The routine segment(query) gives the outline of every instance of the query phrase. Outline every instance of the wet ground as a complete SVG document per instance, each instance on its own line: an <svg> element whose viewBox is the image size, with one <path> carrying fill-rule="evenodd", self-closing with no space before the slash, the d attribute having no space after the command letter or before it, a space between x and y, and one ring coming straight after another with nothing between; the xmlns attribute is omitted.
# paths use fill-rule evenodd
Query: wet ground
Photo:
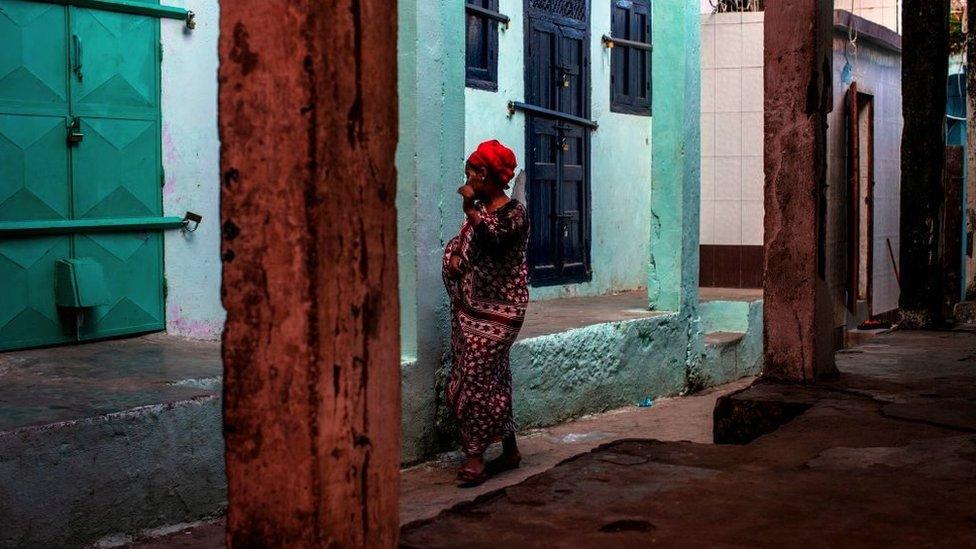
<svg viewBox="0 0 976 549"><path fill-rule="evenodd" d="M144 406L163 404L219 394L222 371L219 342L197 342L157 334L140 337L0 354L0 432L26 427L100 416Z"/></svg>
<svg viewBox="0 0 976 549"><path fill-rule="evenodd" d="M567 461L516 486L494 491L471 504L459 505L433 519L405 525L401 542L404 547L607 547L646 546L825 547L848 546L976 547L976 394L976 334L962 332L900 332L875 338L868 344L838 355L839 378L819 385L803 387L760 384L728 398L739 409L756 411L772 406L797 406L806 411L777 429L742 446L642 440L616 441Z"/></svg>

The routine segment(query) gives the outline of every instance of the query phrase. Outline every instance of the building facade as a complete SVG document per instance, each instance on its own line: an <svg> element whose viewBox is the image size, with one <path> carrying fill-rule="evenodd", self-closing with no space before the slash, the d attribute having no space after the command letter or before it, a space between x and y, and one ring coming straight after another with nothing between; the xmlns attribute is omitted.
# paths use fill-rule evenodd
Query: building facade
<svg viewBox="0 0 976 549"><path fill-rule="evenodd" d="M873 317L883 316L898 308L897 262L899 246L901 109L900 36L886 25L897 26L895 2L858 6L856 15L837 9L834 22L833 109L828 120L828 171L824 241L825 256L824 273L833 298L835 322L841 342L844 329L852 329ZM701 275L702 286L762 287L763 251L764 142L763 121L764 78L762 65L763 11L723 11L708 4L702 17L702 172Z"/></svg>

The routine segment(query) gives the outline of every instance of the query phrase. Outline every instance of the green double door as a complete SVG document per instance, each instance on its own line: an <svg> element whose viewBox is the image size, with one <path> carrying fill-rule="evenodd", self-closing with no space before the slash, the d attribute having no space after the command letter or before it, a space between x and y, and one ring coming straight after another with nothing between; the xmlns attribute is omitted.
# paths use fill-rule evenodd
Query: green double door
<svg viewBox="0 0 976 549"><path fill-rule="evenodd" d="M164 329L164 304L162 238L160 231L123 226L117 230L90 229L120 218L158 218L162 216L159 93L159 20L152 17L17 0L0 0L0 350L62 343ZM55 262L67 258L91 258L101 266L110 299L99 306L75 310L57 306L55 299ZM36 229L20 234L15 228L28 225Z"/></svg>

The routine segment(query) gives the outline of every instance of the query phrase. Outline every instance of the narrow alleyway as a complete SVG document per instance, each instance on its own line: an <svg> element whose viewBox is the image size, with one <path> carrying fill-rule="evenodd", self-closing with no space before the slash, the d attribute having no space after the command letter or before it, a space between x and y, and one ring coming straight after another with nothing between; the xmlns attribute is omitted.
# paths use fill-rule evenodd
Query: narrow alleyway
<svg viewBox="0 0 976 549"><path fill-rule="evenodd" d="M939 540L940 546L976 546L976 518L971 505L976 493L976 334L958 332L897 332L838 355L839 378L812 386L759 384L729 398L749 412L776 407L804 411L796 419L745 446L633 439L609 443L510 488L496 491L473 504L458 506L432 520L409 524L402 530L401 547L529 547L644 546L651 542L665 546L781 546L786 539L793 546L907 546Z"/></svg>
<svg viewBox="0 0 976 549"><path fill-rule="evenodd" d="M442 455L436 460L405 469L401 474L400 521L402 525L435 517L439 513L456 505L473 502L476 498L517 484L551 469L566 460L615 440L636 437L670 441L688 441L705 445L711 442L711 416L717 399L749 385L751 377L692 396L659 400L650 408L632 407L592 416L547 429L534 430L519 440L524 462L519 470L496 477L479 487L471 489L459 489L454 475L462 460L461 453L454 452ZM191 527L163 529L157 532L157 537L132 545L140 549L180 547L203 549L216 549L224 546L224 523L223 519Z"/></svg>
<svg viewBox="0 0 976 549"><path fill-rule="evenodd" d="M656 402L652 408L629 408L530 433L523 441L524 467L471 490L456 489L453 474L461 459L454 454L404 470L401 479L402 546L411 547L574 547L657 543L664 546L729 544L769 546L794 538L797 545L907 544L940 538L945 546L976 546L976 518L969 503L976 498L976 348L976 332L896 332L837 355L840 377L814 386L759 384L750 388L747 379L699 395ZM716 400L723 398L746 409L784 408L804 410L797 418L747 445L712 445L712 417ZM143 548L184 547L213 548L223 547L223 520L174 531L133 546Z"/></svg>

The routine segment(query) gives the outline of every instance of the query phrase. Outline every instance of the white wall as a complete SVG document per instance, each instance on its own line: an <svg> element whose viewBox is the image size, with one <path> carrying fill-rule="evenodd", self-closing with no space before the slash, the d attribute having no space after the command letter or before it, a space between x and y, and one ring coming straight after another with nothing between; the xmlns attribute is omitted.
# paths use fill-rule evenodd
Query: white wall
<svg viewBox="0 0 976 549"><path fill-rule="evenodd" d="M875 171L873 241L872 314L885 313L898 307L899 289L888 247L889 240L895 257L898 261L900 244L900 191L901 169L900 149L903 123L901 109L901 55L879 48L866 41L860 43L857 57L846 55L847 36L835 34L833 65L834 111L828 115L828 182L827 257L827 273L835 303L836 324L843 324L846 307L844 301L846 263L846 210L842 207L847 198L846 97L851 79L858 81L858 91L873 96L874 112L874 167Z"/></svg>
<svg viewBox="0 0 976 549"><path fill-rule="evenodd" d="M202 215L204 219L196 232L167 231L165 237L165 272L167 287L166 313L168 333L199 339L218 339L221 333L225 316L220 299L221 276L219 198L219 142L217 128L217 40L219 32L219 6L217 0L169 0L169 4L188 8L196 13L196 28L190 32L180 21L165 19L160 21L163 52L161 73L162 153L165 176L163 203L165 216L183 216L188 210Z"/></svg>
<svg viewBox="0 0 976 549"><path fill-rule="evenodd" d="M702 14L702 110L701 243L705 245L763 245L763 142L763 12Z"/></svg>

